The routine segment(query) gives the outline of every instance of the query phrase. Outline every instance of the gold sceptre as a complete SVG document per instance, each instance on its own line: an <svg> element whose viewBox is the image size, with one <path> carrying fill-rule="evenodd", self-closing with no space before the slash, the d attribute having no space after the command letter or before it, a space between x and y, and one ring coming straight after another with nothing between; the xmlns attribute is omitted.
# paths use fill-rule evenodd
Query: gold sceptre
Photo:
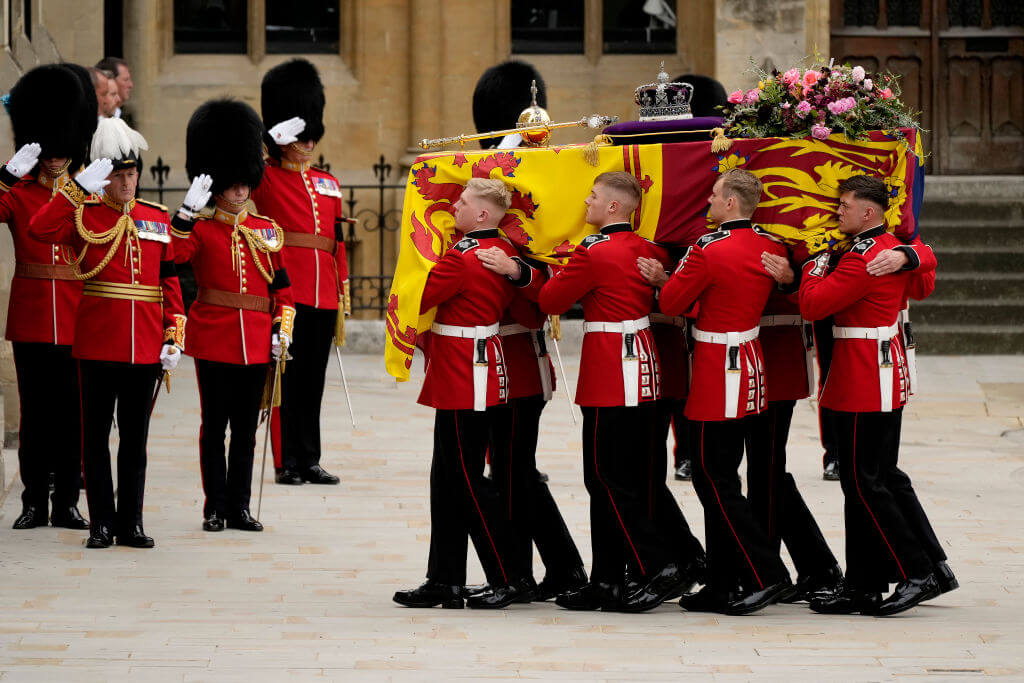
<svg viewBox="0 0 1024 683"><path fill-rule="evenodd" d="M582 128L601 129L618 121L618 116L606 116L594 114L574 121L554 123L548 122L533 125L480 133L433 139L422 139L418 145L425 150L443 147L455 143L464 148L466 142L515 134L550 132L557 129L578 127Z"/></svg>

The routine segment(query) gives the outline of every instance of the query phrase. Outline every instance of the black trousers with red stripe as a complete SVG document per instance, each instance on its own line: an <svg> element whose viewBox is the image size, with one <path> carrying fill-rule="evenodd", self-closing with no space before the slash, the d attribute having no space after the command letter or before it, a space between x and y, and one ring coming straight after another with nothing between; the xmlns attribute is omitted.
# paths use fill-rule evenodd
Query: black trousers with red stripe
<svg viewBox="0 0 1024 683"><path fill-rule="evenodd" d="M223 517L232 517L249 508L257 426L263 390L267 375L267 364L245 365L224 363L195 359L202 421L199 438L201 474L205 500L203 513L205 518L215 513ZM225 436L229 423L231 434L226 463L225 458Z"/></svg>
<svg viewBox="0 0 1024 683"><path fill-rule="evenodd" d="M689 434L689 420L685 416L685 407L686 401L682 399L671 399L673 404L670 419L672 432L674 437L674 445L673 456L674 468L678 468L683 462L691 460L691 440Z"/></svg>
<svg viewBox="0 0 1024 683"><path fill-rule="evenodd" d="M837 429L840 476L845 499L844 510L846 535L847 581L850 585L865 590L885 592L889 583L911 578L922 578L933 571L935 562L944 560L945 556L907 476L898 467L898 459L902 412L901 408L888 412L861 412L827 411Z"/></svg>
<svg viewBox="0 0 1024 683"><path fill-rule="evenodd" d="M757 590L787 579L788 573L779 556L777 546L771 543L750 503L743 495L738 469L742 457L746 438L756 434L754 420L750 417L717 421L695 421L691 423L693 486L704 508L709 584L728 590L740 585L746 590Z"/></svg>
<svg viewBox="0 0 1024 683"><path fill-rule="evenodd" d="M583 407L583 427L584 482L590 497L590 514L593 563L590 581L617 584L623 584L627 563L639 578L658 571L675 559L669 554L670 541L654 522L649 513L650 470L647 460L656 419L656 407L652 401L633 407Z"/></svg>
<svg viewBox="0 0 1024 683"><path fill-rule="evenodd" d="M35 506L45 515L49 493L49 472L54 471L53 510L62 512L78 503L81 477L81 436L79 386L76 360L72 357L70 346L41 343L14 342L12 346L19 393L20 413L18 459L21 479L24 485L22 500L24 506Z"/></svg>
<svg viewBox="0 0 1024 683"><path fill-rule="evenodd" d="M647 509L649 518L654 522L659 532L669 543L668 549L672 559L684 566L695 558L704 556L704 549L700 542L693 534L685 517L667 484L667 464L668 460L667 445L668 432L676 417L680 404L685 405L685 401L674 399L657 399L656 404L656 419L655 432L652 440L649 460ZM677 441L676 452L688 449L687 443L680 449Z"/></svg>
<svg viewBox="0 0 1024 683"><path fill-rule="evenodd" d="M769 401L764 412L749 418L753 426L746 438L748 499L773 548L779 553L781 542L784 542L799 576L817 575L835 567L838 563L813 516L803 499L792 476L786 469L787 454L786 447L796 401L785 401Z"/></svg>
<svg viewBox="0 0 1024 683"><path fill-rule="evenodd" d="M433 457L430 478L431 534L427 578L446 585L465 585L468 542L471 538L489 583L499 585L511 583L526 575L522 557L509 553L510 537L507 520L501 513L499 494L493 482L484 477L484 467L490 434L491 413L487 411L438 409L435 416Z"/></svg>
<svg viewBox="0 0 1024 683"><path fill-rule="evenodd" d="M541 413L547 403L541 395L510 399L507 403L487 409L491 414L490 462L493 481L498 490L500 510L509 525L510 541L509 552L516 557L516 564L532 572L532 548L535 543L549 577L565 577L583 568L583 561L547 484L542 480L536 466L536 451Z"/></svg>

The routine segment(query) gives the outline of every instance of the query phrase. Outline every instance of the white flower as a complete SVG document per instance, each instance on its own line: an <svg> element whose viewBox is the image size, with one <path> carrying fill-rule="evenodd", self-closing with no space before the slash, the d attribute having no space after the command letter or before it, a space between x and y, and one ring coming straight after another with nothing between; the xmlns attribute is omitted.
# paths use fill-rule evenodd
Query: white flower
<svg viewBox="0 0 1024 683"><path fill-rule="evenodd" d="M866 72L863 67L858 65L852 69L852 78L854 83L859 83L865 79Z"/></svg>
<svg viewBox="0 0 1024 683"><path fill-rule="evenodd" d="M871 79L870 79L865 78L863 82L863 86L866 91L871 91L873 87L873 83Z"/></svg>

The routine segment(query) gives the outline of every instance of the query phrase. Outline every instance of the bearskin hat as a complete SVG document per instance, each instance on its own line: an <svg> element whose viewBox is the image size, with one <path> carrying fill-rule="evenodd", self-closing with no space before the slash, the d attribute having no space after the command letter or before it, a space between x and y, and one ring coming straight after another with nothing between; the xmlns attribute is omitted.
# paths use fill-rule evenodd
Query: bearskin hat
<svg viewBox="0 0 1024 683"><path fill-rule="evenodd" d="M90 148L90 157L93 161L104 157L111 160L115 171L139 166L140 151L148 149L148 143L142 135L131 128L121 118L100 118L97 124Z"/></svg>
<svg viewBox="0 0 1024 683"><path fill-rule="evenodd" d="M682 75L675 78L672 82L680 82L687 83L693 86L693 93L690 104L693 117L721 117L723 112L715 107L728 105L726 90L723 85L715 79L704 75Z"/></svg>
<svg viewBox="0 0 1024 683"><path fill-rule="evenodd" d="M190 180L201 174L208 174L212 179L211 193L215 196L236 183L246 184L253 190L260 184L265 166L262 145L263 126L259 117L250 105L240 101L225 98L207 101L196 109L188 122L186 137L186 170Z"/></svg>
<svg viewBox="0 0 1024 683"><path fill-rule="evenodd" d="M296 58L270 69L264 76L261 86L261 109L263 123L266 131L281 122L294 117L301 117L305 122L305 128L298 136L298 140L319 142L324 133L323 114L325 103L324 89L316 67L306 59ZM269 153L276 158L280 156L280 150L268 134L264 138Z"/></svg>
<svg viewBox="0 0 1024 683"><path fill-rule="evenodd" d="M478 132L482 132L514 128L521 112L531 105L531 83L535 80L538 88L537 104L544 109L547 105L545 84L539 72L529 63L518 60L510 60L491 67L484 72L476 84L472 101L474 123ZM490 138L479 141L485 150L495 146L500 142L500 138Z"/></svg>
<svg viewBox="0 0 1024 683"><path fill-rule="evenodd" d="M15 150L34 141L42 146L40 158L44 159L65 157L70 159L69 169L78 169L85 160L90 140L96 127L97 113L95 93L86 73L88 85L84 85L75 71L66 64L49 64L33 68L19 79L10 92L9 110L14 136Z"/></svg>

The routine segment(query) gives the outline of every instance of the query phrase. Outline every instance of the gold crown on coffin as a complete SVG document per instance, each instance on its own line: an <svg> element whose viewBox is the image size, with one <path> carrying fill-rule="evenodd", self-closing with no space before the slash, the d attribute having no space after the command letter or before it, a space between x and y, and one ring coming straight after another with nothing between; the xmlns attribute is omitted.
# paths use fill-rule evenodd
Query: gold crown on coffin
<svg viewBox="0 0 1024 683"><path fill-rule="evenodd" d="M547 111L538 105L537 100L538 88L534 79L531 84L531 105L521 112L517 120L516 127L521 128L551 123L551 119ZM525 144L529 146L542 146L548 143L550 136L550 130L542 130L526 131L521 134Z"/></svg>
<svg viewBox="0 0 1024 683"><path fill-rule="evenodd" d="M660 71L657 77L657 82L639 86L635 91L635 101L639 109L639 121L655 121L693 118L690 106L693 93L693 86L687 83L670 82L662 61Z"/></svg>

